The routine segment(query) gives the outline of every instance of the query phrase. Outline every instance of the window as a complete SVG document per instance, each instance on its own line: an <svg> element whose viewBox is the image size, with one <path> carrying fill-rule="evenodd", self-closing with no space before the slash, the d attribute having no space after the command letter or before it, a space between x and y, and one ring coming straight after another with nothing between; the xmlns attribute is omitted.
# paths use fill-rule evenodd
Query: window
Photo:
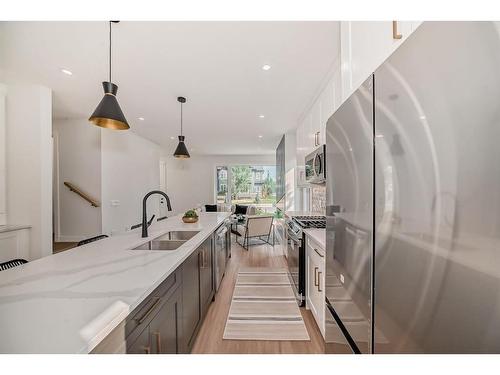
<svg viewBox="0 0 500 375"><path fill-rule="evenodd" d="M217 185L216 188L216 202L219 204L225 203L229 203L229 200L227 198L228 189L227 188L227 180L228 172L227 167L217 167L216 172L217 177L216 180Z"/></svg>
<svg viewBox="0 0 500 375"><path fill-rule="evenodd" d="M276 170L275 166L260 166L234 165L232 166L219 166L216 168L217 192L217 203L227 203L236 204L255 205L258 212L274 212L274 206L276 202Z"/></svg>

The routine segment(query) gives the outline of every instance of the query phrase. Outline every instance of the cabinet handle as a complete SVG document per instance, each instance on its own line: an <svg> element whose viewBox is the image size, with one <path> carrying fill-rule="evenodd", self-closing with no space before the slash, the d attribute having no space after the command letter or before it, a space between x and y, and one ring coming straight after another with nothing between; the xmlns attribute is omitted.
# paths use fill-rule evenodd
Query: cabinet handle
<svg viewBox="0 0 500 375"><path fill-rule="evenodd" d="M144 350L145 354L150 354L150 347L148 346L143 348L145 349Z"/></svg>
<svg viewBox="0 0 500 375"><path fill-rule="evenodd" d="M203 268L202 252L201 250L198 254L198 262L199 268Z"/></svg>
<svg viewBox="0 0 500 375"><path fill-rule="evenodd" d="M152 333L155 337L156 335L156 339L157 353L160 354L161 352L161 336L160 332L154 332Z"/></svg>
<svg viewBox="0 0 500 375"><path fill-rule="evenodd" d="M322 273L323 272L318 272L318 286L317 284L318 289L317 287L318 292L322 292L322 290L320 286L320 276Z"/></svg>
<svg viewBox="0 0 500 375"><path fill-rule="evenodd" d="M398 39L402 39L403 35L398 32L398 21L394 21L392 22L393 32L393 39L400 40Z"/></svg>
<svg viewBox="0 0 500 375"><path fill-rule="evenodd" d="M317 288L319 283L319 278L317 277L318 275L317 270L318 272L318 267L315 267L314 270L314 284Z"/></svg>
<svg viewBox="0 0 500 375"><path fill-rule="evenodd" d="M155 308L161 301L162 300L158 297L155 297L156 300L152 305L146 312L147 313L143 314L140 318L135 319L139 325L143 323L145 320L151 313Z"/></svg>
<svg viewBox="0 0 500 375"><path fill-rule="evenodd" d="M203 257L202 255L203 263L203 268L206 268L206 251L207 250L203 249Z"/></svg>
<svg viewBox="0 0 500 375"><path fill-rule="evenodd" d="M325 257L315 248L314 247L314 251L322 258Z"/></svg>

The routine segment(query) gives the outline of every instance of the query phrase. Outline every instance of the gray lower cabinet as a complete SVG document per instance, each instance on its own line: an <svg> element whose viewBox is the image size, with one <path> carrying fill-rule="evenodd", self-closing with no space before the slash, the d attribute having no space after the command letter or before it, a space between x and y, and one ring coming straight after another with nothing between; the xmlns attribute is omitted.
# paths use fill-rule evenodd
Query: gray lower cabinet
<svg viewBox="0 0 500 375"><path fill-rule="evenodd" d="M156 354L176 354L181 352L182 339L181 315L182 317L182 297L181 288L178 288L168 299L163 305L149 325L149 330L151 345L151 353Z"/></svg>
<svg viewBox="0 0 500 375"><path fill-rule="evenodd" d="M127 354L174 354L181 353L182 337L182 329L180 316L182 316L182 289L178 286L170 295L159 303L157 311L148 324L137 329L142 331L138 336L134 330L127 340Z"/></svg>
<svg viewBox="0 0 500 375"><path fill-rule="evenodd" d="M212 242L212 238L208 238L200 247L200 256L201 260L200 273L200 284L201 306L201 314L203 317L206 313L213 299L215 291L214 262L213 249Z"/></svg>
<svg viewBox="0 0 500 375"><path fill-rule="evenodd" d="M215 291L214 264L212 237L209 237L158 287L130 314L128 318L95 348L91 353L101 353L124 352L128 354L145 354L190 353L200 327L210 304L213 300Z"/></svg>
<svg viewBox="0 0 500 375"><path fill-rule="evenodd" d="M183 353L190 353L199 329L210 304L213 300L215 288L214 281L214 274L212 236L202 243L194 253L183 263L182 270L183 284L182 288L183 300L183 328L184 338Z"/></svg>
<svg viewBox="0 0 500 375"><path fill-rule="evenodd" d="M200 296L200 276L201 258L199 248L184 261L182 268L182 280L183 278L182 293L183 312L182 316L183 342L182 352L186 354L190 352L195 339L199 323L201 319Z"/></svg>
<svg viewBox="0 0 500 375"><path fill-rule="evenodd" d="M150 336L149 331L149 326L146 326L140 335L136 339L134 342L130 344L127 341L127 354L150 354L151 352Z"/></svg>

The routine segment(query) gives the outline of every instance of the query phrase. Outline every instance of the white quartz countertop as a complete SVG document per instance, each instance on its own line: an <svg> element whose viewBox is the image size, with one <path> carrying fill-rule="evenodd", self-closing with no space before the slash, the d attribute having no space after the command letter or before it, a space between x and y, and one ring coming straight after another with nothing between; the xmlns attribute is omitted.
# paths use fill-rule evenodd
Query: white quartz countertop
<svg viewBox="0 0 500 375"><path fill-rule="evenodd" d="M201 213L199 223L185 224L178 215L156 223L149 227L149 238L141 238L141 228L46 257L0 273L0 353L88 353L104 338L193 252L230 214L225 212ZM198 234L174 251L130 250L172 230L200 230Z"/></svg>
<svg viewBox="0 0 500 375"><path fill-rule="evenodd" d="M326 248L326 229L323 229L311 228L309 229L303 229L304 233L317 243L317 244L321 246L324 251Z"/></svg>

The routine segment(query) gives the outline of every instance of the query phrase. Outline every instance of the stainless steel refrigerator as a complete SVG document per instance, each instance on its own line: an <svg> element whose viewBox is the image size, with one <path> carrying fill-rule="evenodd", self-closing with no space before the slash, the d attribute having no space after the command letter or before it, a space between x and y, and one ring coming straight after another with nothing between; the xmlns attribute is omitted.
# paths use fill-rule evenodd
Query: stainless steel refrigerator
<svg viewBox="0 0 500 375"><path fill-rule="evenodd" d="M425 22L330 118L327 125L327 194L326 351L330 353L500 353L500 24L493 22Z"/></svg>

